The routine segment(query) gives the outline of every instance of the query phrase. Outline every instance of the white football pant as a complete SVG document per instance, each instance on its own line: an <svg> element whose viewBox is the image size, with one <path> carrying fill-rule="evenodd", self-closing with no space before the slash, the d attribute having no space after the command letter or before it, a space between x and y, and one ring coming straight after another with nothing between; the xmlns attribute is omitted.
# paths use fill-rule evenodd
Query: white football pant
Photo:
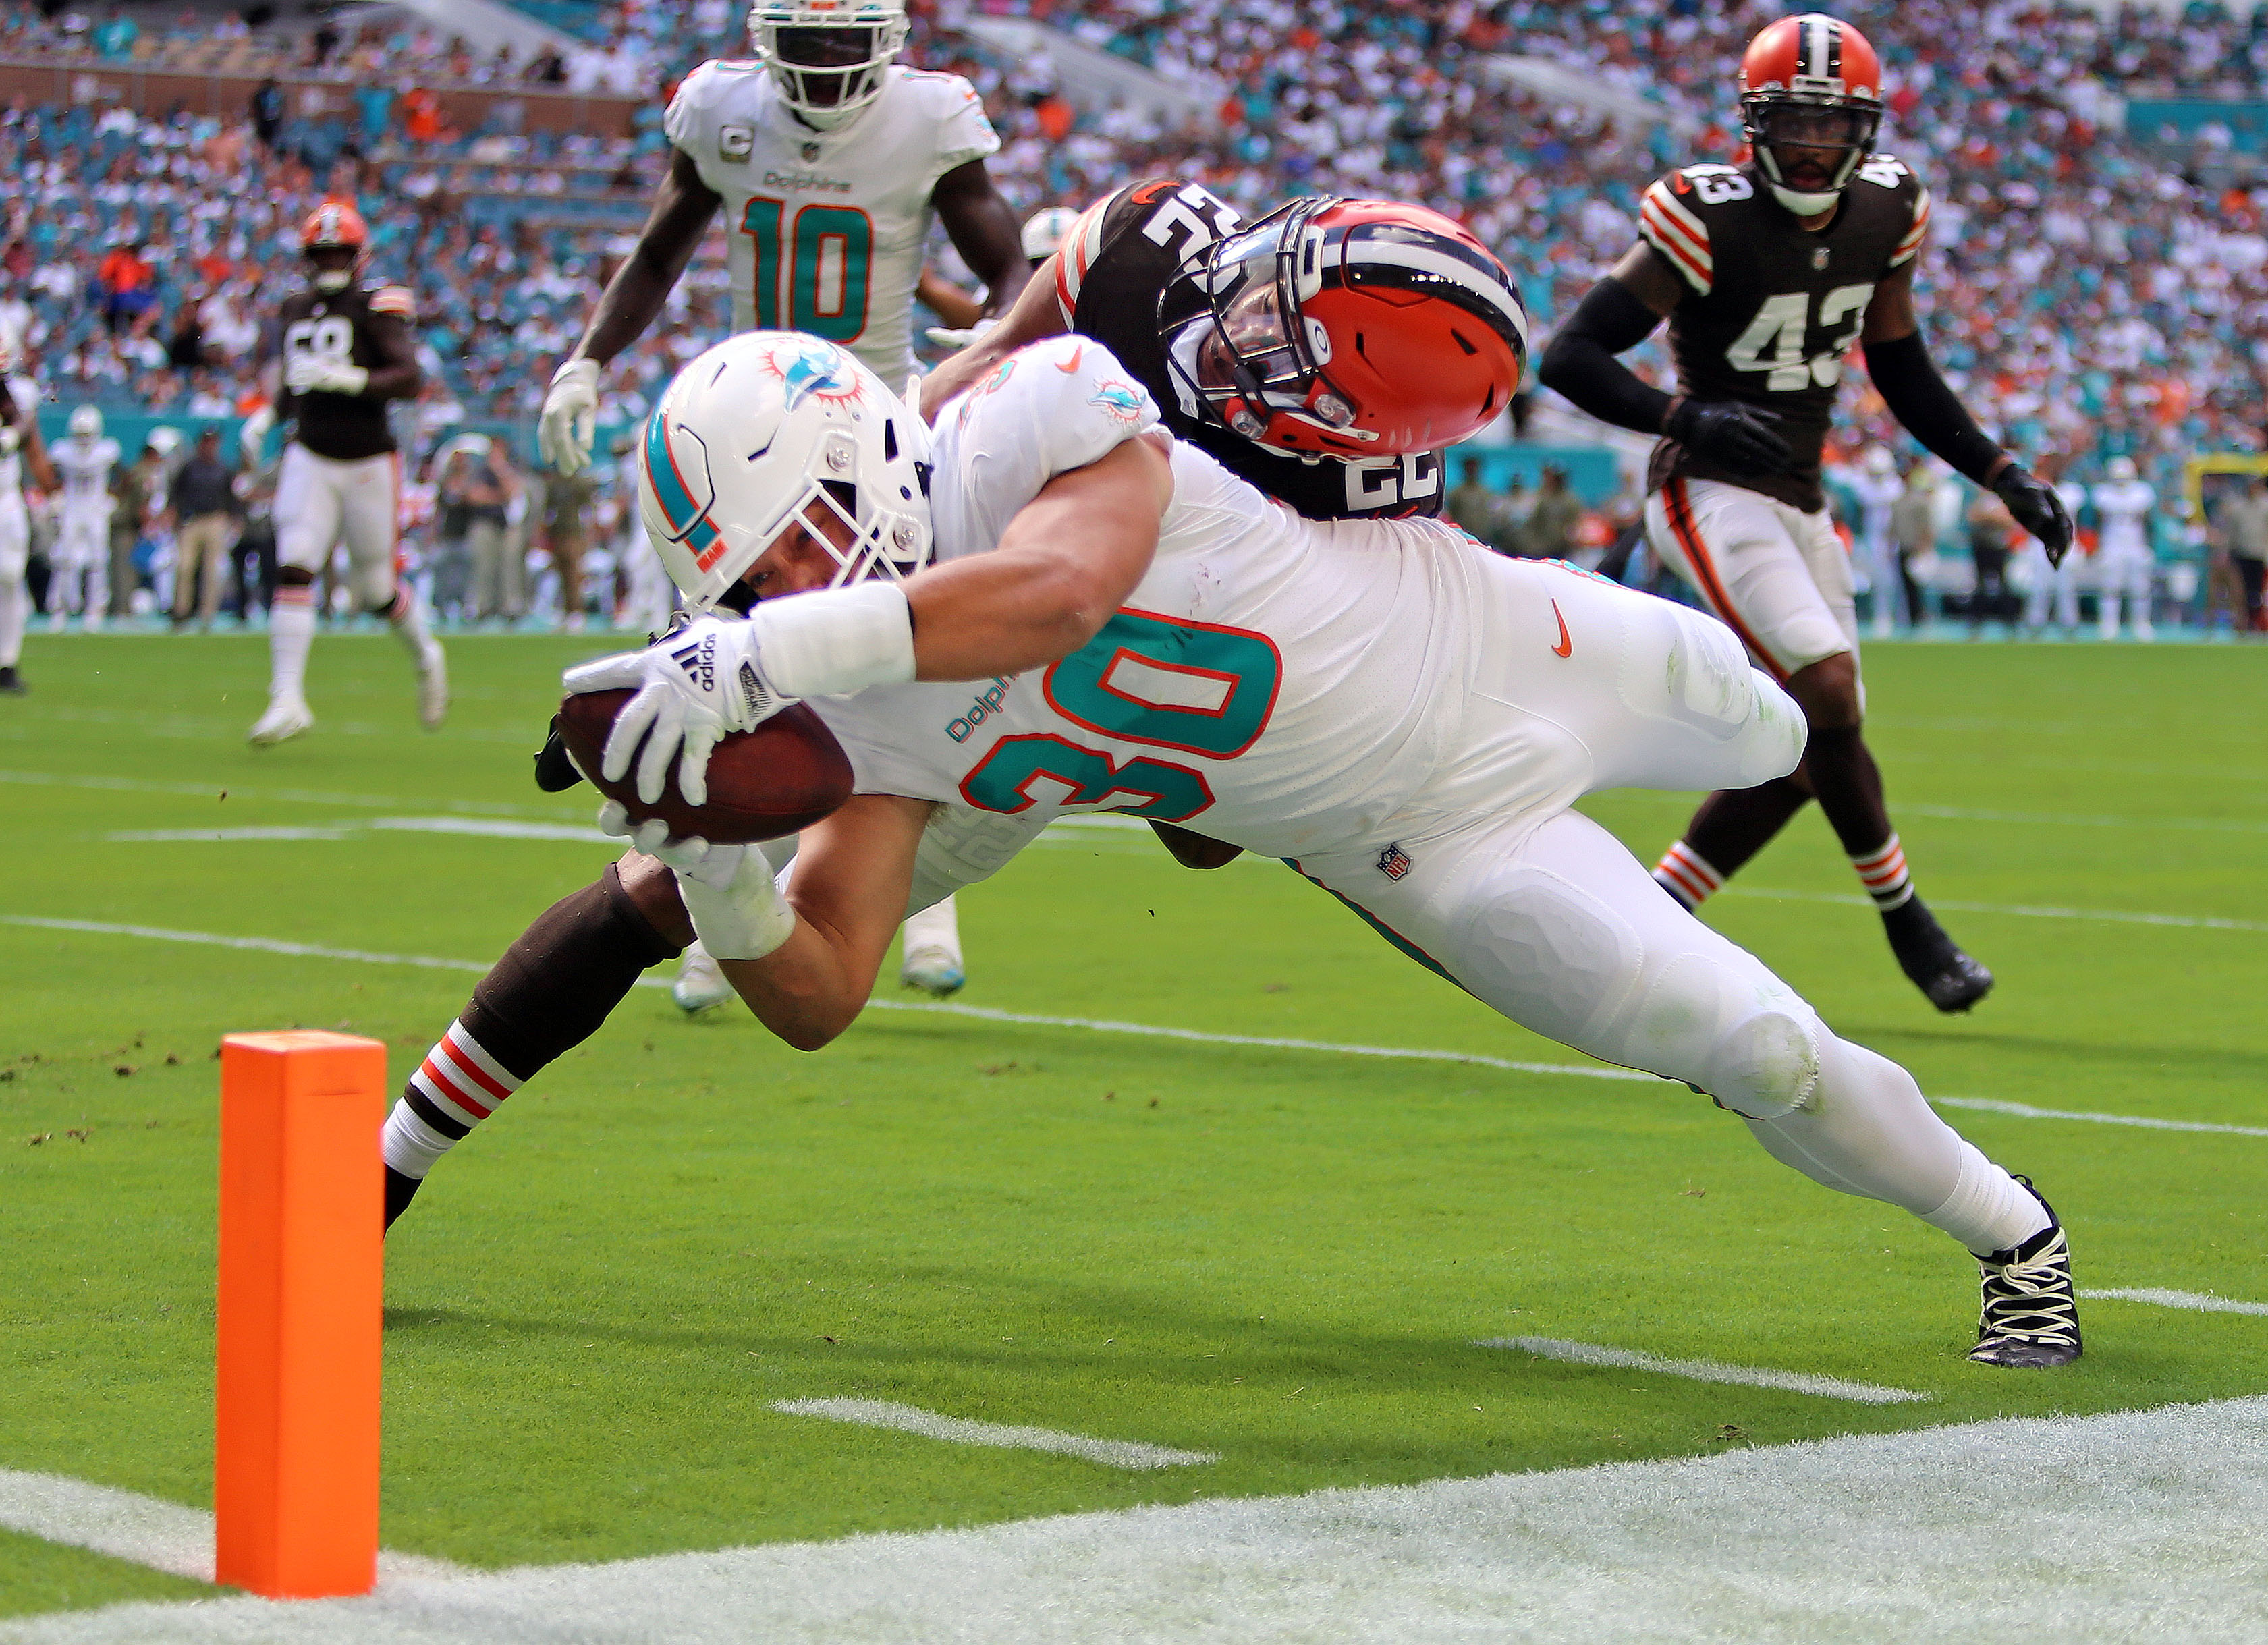
<svg viewBox="0 0 2268 1645"><path fill-rule="evenodd" d="M1859 652L1851 561L1825 510L1808 514L1745 488L1715 481L1675 478L1649 496L1645 516L1648 540L1657 554L1699 591L1711 611L1731 628L1756 662L1778 680L1831 655ZM1894 589L1898 584L1894 562L1881 574Z"/></svg>
<svg viewBox="0 0 2268 1645"><path fill-rule="evenodd" d="M2068 631L2079 628L2080 579L2088 561L2075 543L2059 568L2051 567L2045 547L2034 539L2020 554L2018 562L2026 585L2023 627L2036 630L2045 628L2051 608L2056 624Z"/></svg>
<svg viewBox="0 0 2268 1645"><path fill-rule="evenodd" d="M14 667L19 662L22 643L31 608L29 591L26 580L31 529L26 504L20 492L0 496L0 668Z"/></svg>
<svg viewBox="0 0 2268 1645"><path fill-rule="evenodd" d="M2154 632L2151 619L2152 590L2155 567L2154 557L2146 545L2104 544L2098 551L2095 568L2099 605L2099 631L2102 638L2115 638L2120 628L2122 601L2131 605L2132 626L2137 637L2146 638Z"/></svg>
<svg viewBox="0 0 2268 1645"><path fill-rule="evenodd" d="M285 447L278 474L274 507L278 565L320 574L335 546L343 545L348 554L350 586L356 609L377 612L394 599L398 563L400 459L395 452L347 462L322 457L295 442Z"/></svg>

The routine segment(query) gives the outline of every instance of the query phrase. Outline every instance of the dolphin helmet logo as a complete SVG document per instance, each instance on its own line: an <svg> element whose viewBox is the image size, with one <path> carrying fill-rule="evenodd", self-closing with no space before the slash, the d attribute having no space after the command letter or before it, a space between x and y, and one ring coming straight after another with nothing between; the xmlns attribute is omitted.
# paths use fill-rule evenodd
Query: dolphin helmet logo
<svg viewBox="0 0 2268 1645"><path fill-rule="evenodd" d="M766 364L784 386L786 408L792 411L814 397L828 404L851 404L862 399L864 389L855 367L845 355L821 341L800 340L777 347L766 355Z"/></svg>

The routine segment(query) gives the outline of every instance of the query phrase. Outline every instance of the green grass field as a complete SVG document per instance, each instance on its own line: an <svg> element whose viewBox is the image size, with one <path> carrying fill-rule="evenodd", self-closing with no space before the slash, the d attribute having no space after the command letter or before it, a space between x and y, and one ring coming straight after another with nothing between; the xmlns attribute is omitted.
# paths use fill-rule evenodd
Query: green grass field
<svg viewBox="0 0 2268 1645"><path fill-rule="evenodd" d="M1831 1194L1769 1161L1734 1120L1678 1087L1005 1024L942 1012L877 1011L825 1054L790 1053L738 1010L690 1022L649 988L440 1164L389 1245L384 1541L483 1568L982 1523L1093 1508L1526 1470L2018 1414L2139 1407L2268 1391L2257 1319L2102 1301L2088 1311L2088 1358L2050 1375L1971 1367L1975 1269L1948 1240L1888 1208ZM2235 648L1877 647L1868 661L1874 739L1918 885L2000 983L1973 1018L1940 1018L1898 974L1823 822L1808 814L1708 911L1856 1039L1909 1064L1932 1094L2165 1120L2261 1126L2268 782L2257 659ZM321 640L310 674L318 731L278 750L246 747L266 677L261 640L36 637L25 659L33 696L0 700L0 919L75 920L482 963L609 857L601 844L372 826L407 819L581 824L590 793L543 797L526 775L560 667L592 643L490 636L452 644L457 710L438 736L417 731L403 657L382 637ZM60 1472L193 1504L210 1503L217 1037L235 1029L335 1026L385 1039L401 1079L462 1004L470 973L0 923L0 1467ZM1327 896L1272 864L1189 874L1140 834L1088 830L1051 837L961 903L973 1006L1256 1035L1579 1062L1402 960ZM2268 1297L2258 1208L2268 1187L2268 1139L1948 1111L1989 1154L2036 1177L2069 1224L2082 1283ZM776 1414L776 1400L883 1399L935 1412L1219 1453L1218 1463L1143 1472ZM1567 1364L1471 1345L1519 1333L1884 1383L1934 1398L1886 1406ZM0 1615L200 1592L196 1584L0 1535ZM1690 797L1619 793L1588 805L1648 861L1681 826ZM2220 926L2071 917L2071 911L2169 915ZM112 839L251 828L268 838Z"/></svg>

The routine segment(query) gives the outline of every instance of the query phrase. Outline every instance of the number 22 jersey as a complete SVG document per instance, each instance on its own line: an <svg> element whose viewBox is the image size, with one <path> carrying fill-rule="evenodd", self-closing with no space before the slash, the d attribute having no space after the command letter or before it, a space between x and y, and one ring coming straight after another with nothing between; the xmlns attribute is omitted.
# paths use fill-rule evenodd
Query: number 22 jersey
<svg viewBox="0 0 2268 1645"><path fill-rule="evenodd" d="M710 62L685 78L664 116L666 135L695 164L705 185L723 198L734 331L788 328L818 336L848 349L897 391L913 371L911 306L920 272L935 185L946 172L995 152L1000 144L974 88L962 77L887 66L881 94L844 125L824 132L805 126L784 106L767 70L754 62Z"/></svg>
<svg viewBox="0 0 2268 1645"><path fill-rule="evenodd" d="M1865 161L1845 189L1832 221L1814 233L1776 200L1756 165L1690 165L1650 184L1641 201L1640 233L1681 276L1685 288L1668 322L1680 393L1696 400L1742 401L1773 412L1796 460L1786 473L1756 479L1717 469L1670 439L1657 445L1649 468L1650 490L1675 474L1742 486L1810 513L1825 506L1820 481L1821 458L1845 356L1856 344L1876 285L1918 254L1931 209L1927 192L1902 161L1879 153Z"/></svg>

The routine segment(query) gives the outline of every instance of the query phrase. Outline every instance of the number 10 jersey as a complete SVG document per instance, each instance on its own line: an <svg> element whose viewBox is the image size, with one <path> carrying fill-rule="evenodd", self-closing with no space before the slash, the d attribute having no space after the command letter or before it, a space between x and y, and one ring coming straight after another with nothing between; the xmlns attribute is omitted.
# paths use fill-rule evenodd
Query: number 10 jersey
<svg viewBox="0 0 2268 1645"><path fill-rule="evenodd" d="M1876 284L1918 255L1931 209L1927 191L1900 160L1880 153L1868 158L1844 191L1834 218L1818 232L1808 231L1775 199L1756 165L1696 165L1650 184L1641 201L1640 228L1645 239L1678 272L1686 287L1669 317L1668 338L1682 394L1696 400L1742 401L1778 414L1779 432L1795 452L1790 471L1757 479L1716 469L1671 440L1656 446L1649 473L1650 489L1675 474L1742 486L1808 513L1823 508L1819 465L1845 356L1856 344Z"/></svg>
<svg viewBox="0 0 2268 1645"><path fill-rule="evenodd" d="M784 106L769 74L755 62L710 62L688 75L666 112L668 141L694 162L704 183L723 199L734 332L784 328L814 334L847 349L898 392L912 371L911 313L936 183L946 172L995 152L1000 144L974 89L962 77L888 66L880 95L845 125L825 132L805 126Z"/></svg>

